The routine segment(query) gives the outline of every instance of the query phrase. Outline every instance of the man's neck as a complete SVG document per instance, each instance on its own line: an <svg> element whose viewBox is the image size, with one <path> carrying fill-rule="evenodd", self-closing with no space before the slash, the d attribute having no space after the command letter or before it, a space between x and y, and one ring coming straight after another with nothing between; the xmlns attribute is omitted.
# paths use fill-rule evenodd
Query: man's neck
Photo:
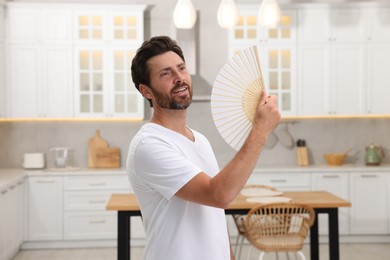
<svg viewBox="0 0 390 260"><path fill-rule="evenodd" d="M187 111L186 109L182 110L162 109L157 109L159 110L155 110L153 115L150 121L152 123L158 124L178 133L181 134L194 142L194 138L192 133L187 127Z"/></svg>

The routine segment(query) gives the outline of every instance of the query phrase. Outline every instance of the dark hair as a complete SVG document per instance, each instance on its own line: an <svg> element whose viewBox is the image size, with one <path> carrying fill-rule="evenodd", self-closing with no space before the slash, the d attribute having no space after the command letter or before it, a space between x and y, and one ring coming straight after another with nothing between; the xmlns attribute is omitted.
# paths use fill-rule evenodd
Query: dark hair
<svg viewBox="0 0 390 260"><path fill-rule="evenodd" d="M150 86L150 70L147 64L148 60L155 56L171 51L175 52L185 63L185 59L181 49L174 40L167 36L155 36L149 40L145 41L137 51L135 56L132 61L131 70L132 79L138 91L139 91L139 85L144 84ZM148 100L151 106L152 108L152 104L151 100Z"/></svg>

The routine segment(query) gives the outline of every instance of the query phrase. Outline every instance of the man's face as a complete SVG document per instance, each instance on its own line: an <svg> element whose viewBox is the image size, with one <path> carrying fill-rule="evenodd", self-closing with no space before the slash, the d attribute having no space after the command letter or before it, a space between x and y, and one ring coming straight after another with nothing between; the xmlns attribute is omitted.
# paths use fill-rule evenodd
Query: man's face
<svg viewBox="0 0 390 260"><path fill-rule="evenodd" d="M172 109L179 110L188 108L192 100L192 91L191 78L184 62L176 53L171 51L151 58L148 62L148 66L150 70L150 87L152 94L153 107L157 106L164 109Z"/></svg>

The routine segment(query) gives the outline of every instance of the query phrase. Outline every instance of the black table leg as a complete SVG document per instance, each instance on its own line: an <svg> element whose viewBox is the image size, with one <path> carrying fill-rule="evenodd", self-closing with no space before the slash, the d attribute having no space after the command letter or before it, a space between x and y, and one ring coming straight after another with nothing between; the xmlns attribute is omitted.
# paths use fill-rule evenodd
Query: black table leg
<svg viewBox="0 0 390 260"><path fill-rule="evenodd" d="M129 260L130 258L130 229L131 225L130 224L130 215L123 211L118 211L118 222L117 224L118 230L117 247L118 245L117 256L118 260Z"/></svg>
<svg viewBox="0 0 390 260"><path fill-rule="evenodd" d="M318 212L315 208L315 220L310 230L310 259L313 260L319 260L319 242L318 223Z"/></svg>
<svg viewBox="0 0 390 260"><path fill-rule="evenodd" d="M339 235L338 212L338 208L331 208L333 209L329 209L329 254L330 260L339 260Z"/></svg>

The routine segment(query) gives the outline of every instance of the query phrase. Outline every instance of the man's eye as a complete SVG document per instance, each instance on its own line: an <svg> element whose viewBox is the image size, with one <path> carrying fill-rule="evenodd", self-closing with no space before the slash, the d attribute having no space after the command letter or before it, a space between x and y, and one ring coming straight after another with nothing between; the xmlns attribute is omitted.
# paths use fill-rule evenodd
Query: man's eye
<svg viewBox="0 0 390 260"><path fill-rule="evenodd" d="M171 74L167 71L161 73L161 77L167 77Z"/></svg>

